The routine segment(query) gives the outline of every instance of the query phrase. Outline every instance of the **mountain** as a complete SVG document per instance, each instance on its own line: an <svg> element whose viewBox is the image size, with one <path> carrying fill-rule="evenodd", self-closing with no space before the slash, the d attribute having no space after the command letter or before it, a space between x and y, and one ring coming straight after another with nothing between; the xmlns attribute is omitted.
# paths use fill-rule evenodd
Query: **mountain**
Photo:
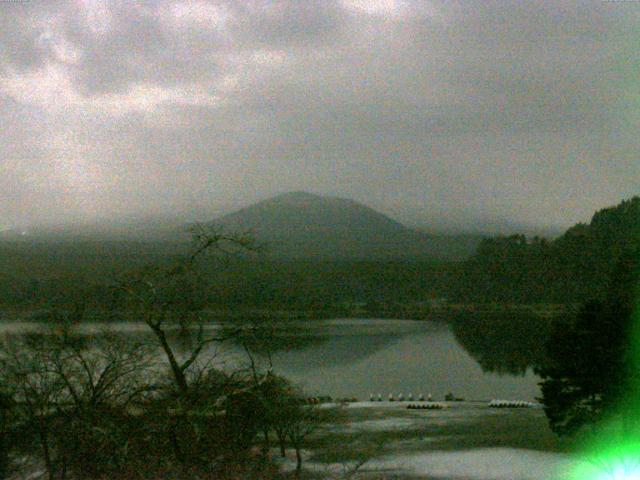
<svg viewBox="0 0 640 480"><path fill-rule="evenodd" d="M321 196L304 192L290 192L262 201L217 219L213 223L231 231L252 231L259 242L265 243L267 254L278 258L301 259L365 259L370 260L393 259L424 259L457 260L466 258L472 254L481 240L480 236L450 236L432 235L411 229L373 209L355 201L342 198Z"/></svg>

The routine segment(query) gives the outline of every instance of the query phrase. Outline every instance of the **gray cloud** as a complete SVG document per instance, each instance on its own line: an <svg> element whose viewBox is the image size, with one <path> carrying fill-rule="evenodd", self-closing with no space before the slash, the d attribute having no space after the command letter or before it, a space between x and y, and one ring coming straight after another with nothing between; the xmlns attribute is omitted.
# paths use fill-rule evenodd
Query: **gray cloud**
<svg viewBox="0 0 640 480"><path fill-rule="evenodd" d="M471 228L477 218L502 218L511 222L545 226L566 226L586 219L596 209L638 192L640 164L637 160L637 55L632 28L640 14L640 5L625 2L513 1L310 0L106 2L80 0L73 2L6 2L0 9L0 227L139 214L181 213L235 207L282 191L300 189L352 197L409 221Z"/></svg>

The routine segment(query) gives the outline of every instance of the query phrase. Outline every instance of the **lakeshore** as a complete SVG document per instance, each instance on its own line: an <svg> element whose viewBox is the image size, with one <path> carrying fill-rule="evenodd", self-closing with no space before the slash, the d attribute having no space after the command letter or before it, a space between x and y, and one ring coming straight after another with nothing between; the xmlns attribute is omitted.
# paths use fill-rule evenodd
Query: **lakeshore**
<svg viewBox="0 0 640 480"><path fill-rule="evenodd" d="M479 480L499 479L520 480L565 479L574 464L581 462L572 452L570 444L560 439L549 430L542 408L516 409L493 409L483 402L447 402L448 408L432 410L409 410L403 402L357 402L341 405L337 420L325 426L309 438L305 451L305 478L346 478L357 473L358 478L385 479L427 479L450 480L458 479ZM284 471L292 470L294 466L293 458L287 457L277 460Z"/></svg>

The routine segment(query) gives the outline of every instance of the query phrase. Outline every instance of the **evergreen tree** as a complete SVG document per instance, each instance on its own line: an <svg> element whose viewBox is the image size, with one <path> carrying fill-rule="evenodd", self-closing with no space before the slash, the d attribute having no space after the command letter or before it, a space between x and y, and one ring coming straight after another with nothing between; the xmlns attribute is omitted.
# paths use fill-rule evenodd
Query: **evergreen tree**
<svg viewBox="0 0 640 480"><path fill-rule="evenodd" d="M535 370L541 377L542 400L552 430L559 434L571 434L588 424L594 424L611 414L628 412L629 405L638 403L640 388L635 380L637 359L633 348L638 326L635 325L633 312L637 286L639 250L635 248L629 248L622 254L610 279L607 293L603 298L587 302L574 317L557 322L557 327L547 343L547 359Z"/></svg>

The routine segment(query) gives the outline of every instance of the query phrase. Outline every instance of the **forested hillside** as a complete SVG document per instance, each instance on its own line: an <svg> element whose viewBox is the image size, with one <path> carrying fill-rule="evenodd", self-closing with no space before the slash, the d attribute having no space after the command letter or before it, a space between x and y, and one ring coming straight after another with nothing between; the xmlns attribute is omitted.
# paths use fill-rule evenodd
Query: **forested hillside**
<svg viewBox="0 0 640 480"><path fill-rule="evenodd" d="M227 310L231 309L300 310L320 312L324 310L338 311L359 310L377 312L391 307L396 312L401 306L443 296L456 276L461 265L421 261L332 261L302 260L294 261L267 259L259 256L226 258L214 257L206 259L199 268L197 284L192 286L197 289L207 308ZM0 244L0 308L36 311L59 307L67 310L80 302L90 310L109 311L126 309L116 284L125 276L148 267L172 264L184 253L184 246L175 246L171 251L165 244L102 244L86 243L34 244L5 242Z"/></svg>
<svg viewBox="0 0 640 480"><path fill-rule="evenodd" d="M625 256L625 252L637 249L640 244L640 197L635 197L612 207L603 209L595 213L589 224L578 224L568 230L560 237L552 241L538 238L528 239L521 235L486 239L482 241L476 254L466 263L463 276L455 289L454 297L468 301L489 301L527 303L543 302L570 303L602 295L614 270Z"/></svg>

